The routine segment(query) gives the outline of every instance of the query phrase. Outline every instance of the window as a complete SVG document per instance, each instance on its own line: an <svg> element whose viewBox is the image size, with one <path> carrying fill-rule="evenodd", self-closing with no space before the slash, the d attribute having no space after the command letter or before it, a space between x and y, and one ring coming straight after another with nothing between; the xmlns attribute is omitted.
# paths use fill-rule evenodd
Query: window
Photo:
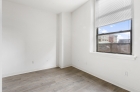
<svg viewBox="0 0 140 92"><path fill-rule="evenodd" d="M132 21L131 20L127 20L122 22L121 22L105 26L99 27L98 30L97 39L101 40L99 42L98 40L97 51L99 52L114 53L127 54L131 54L131 48L132 46L131 37L132 39L131 34L132 34L131 23ZM104 39L108 39L109 40L104 40Z"/></svg>
<svg viewBox="0 0 140 92"><path fill-rule="evenodd" d="M112 53L122 54L126 54L131 55L132 53L132 13L131 15L132 9L132 4L131 0L96 0L97 7L96 12L97 10L97 19L96 17L97 23L97 52Z"/></svg>

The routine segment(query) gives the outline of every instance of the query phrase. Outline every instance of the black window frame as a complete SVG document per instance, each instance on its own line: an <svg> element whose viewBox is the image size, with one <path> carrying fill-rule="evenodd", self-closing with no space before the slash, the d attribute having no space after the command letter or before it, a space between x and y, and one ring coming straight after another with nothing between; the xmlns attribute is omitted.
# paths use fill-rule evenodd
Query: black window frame
<svg viewBox="0 0 140 92"><path fill-rule="evenodd" d="M129 30L118 31L114 32L104 33L100 34L97 32L99 32L98 28L99 30L99 27L97 27L96 32L96 52L105 53L118 54L131 55L132 55L132 38L133 40L132 35L132 28L133 30L132 23L132 19L127 19L130 20L131 20L131 29ZM98 45L99 43L98 38L99 40L98 36L105 35L113 34L122 33L127 33L125 32L130 32L130 53L129 54L127 53L120 53L110 52L106 52L98 51ZM112 24L114 24L113 22ZM110 23L109 25L111 25Z"/></svg>

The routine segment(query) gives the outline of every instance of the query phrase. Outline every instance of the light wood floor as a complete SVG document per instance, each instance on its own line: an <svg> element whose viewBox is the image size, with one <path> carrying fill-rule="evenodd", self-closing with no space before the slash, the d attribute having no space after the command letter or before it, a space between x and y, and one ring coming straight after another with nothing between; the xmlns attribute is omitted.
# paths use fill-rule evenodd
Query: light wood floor
<svg viewBox="0 0 140 92"><path fill-rule="evenodd" d="M37 72L29 73L15 76L4 78L3 79L3 92L129 92L125 90L113 85L106 82L93 76L79 70L75 68L71 67L63 69L57 68L51 69L39 71Z"/></svg>

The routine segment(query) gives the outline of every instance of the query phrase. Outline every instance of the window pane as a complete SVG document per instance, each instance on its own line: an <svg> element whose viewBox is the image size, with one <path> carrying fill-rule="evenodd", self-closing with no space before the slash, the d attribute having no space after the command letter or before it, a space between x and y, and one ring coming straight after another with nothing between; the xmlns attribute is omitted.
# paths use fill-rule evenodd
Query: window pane
<svg viewBox="0 0 140 92"><path fill-rule="evenodd" d="M127 21L120 22L113 24L101 27L99 27L98 32L98 34L107 33L115 32L120 31L131 30L131 20L125 20Z"/></svg>
<svg viewBox="0 0 140 92"><path fill-rule="evenodd" d="M130 33L130 32L126 32L124 33L113 34L105 35L98 36L98 51L101 52L106 52L115 53L119 53L130 54L131 43L130 45L131 42Z"/></svg>

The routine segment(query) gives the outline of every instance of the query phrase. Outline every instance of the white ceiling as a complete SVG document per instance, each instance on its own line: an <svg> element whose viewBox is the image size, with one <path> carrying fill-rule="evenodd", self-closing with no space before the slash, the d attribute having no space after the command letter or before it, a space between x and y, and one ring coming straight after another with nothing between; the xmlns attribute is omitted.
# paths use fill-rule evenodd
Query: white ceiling
<svg viewBox="0 0 140 92"><path fill-rule="evenodd" d="M65 12L71 12L78 8L79 7L83 4L89 0L7 0L9 1L21 4L32 7L41 9L49 11L56 13Z"/></svg>

